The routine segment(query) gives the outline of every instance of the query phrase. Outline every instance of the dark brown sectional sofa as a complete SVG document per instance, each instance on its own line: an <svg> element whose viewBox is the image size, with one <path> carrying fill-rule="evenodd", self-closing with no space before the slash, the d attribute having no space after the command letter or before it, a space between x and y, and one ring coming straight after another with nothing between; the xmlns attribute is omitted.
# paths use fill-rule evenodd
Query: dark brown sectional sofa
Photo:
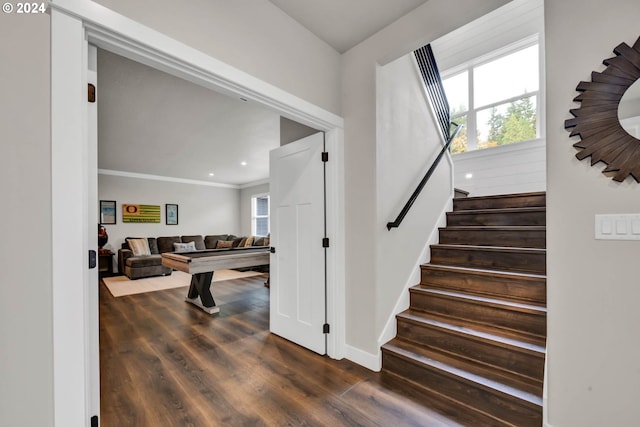
<svg viewBox="0 0 640 427"><path fill-rule="evenodd" d="M161 254L167 252L175 252L176 244L193 242L196 250L201 250L245 246L269 246L269 237L239 237L234 235L222 234L220 235L196 235L153 237L146 237L151 255L135 255L131 249L126 239L118 253L118 269L120 273L125 275L130 279L136 279L155 276L168 275L172 273L171 268L163 266Z"/></svg>

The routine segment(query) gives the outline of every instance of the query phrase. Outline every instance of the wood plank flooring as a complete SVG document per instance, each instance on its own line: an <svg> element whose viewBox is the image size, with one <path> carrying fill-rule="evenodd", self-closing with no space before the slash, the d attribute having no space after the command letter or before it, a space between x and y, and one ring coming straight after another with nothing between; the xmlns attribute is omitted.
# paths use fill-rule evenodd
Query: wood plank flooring
<svg viewBox="0 0 640 427"><path fill-rule="evenodd" d="M222 312L212 317L184 302L186 287L114 298L101 282L100 292L101 422L102 427L263 426L459 426L454 414L436 412L441 405L432 398L428 401L399 380L370 371L346 360L338 361L316 354L269 333L269 289L263 286L264 276L214 283L212 292Z"/></svg>

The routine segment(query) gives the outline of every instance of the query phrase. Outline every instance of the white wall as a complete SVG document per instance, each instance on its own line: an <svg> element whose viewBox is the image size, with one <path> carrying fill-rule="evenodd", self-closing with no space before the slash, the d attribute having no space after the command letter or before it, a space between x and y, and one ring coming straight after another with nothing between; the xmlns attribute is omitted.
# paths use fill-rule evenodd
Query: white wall
<svg viewBox="0 0 640 427"><path fill-rule="evenodd" d="M638 338L640 287L638 268L640 241L594 241L594 215L610 213L640 213L640 185L630 180L618 184L602 174L603 165L590 166L589 160L577 161L572 144L578 140L564 129L564 120L572 117L568 110L579 106L571 100L577 95L575 88L580 81L589 81L591 71L603 71L602 61L613 56L613 48L622 42L632 45L639 36L640 9L637 0L617 0L605 3L593 0L547 1L545 5L547 84L547 146L548 188L547 192L548 304L548 424L555 427L637 426L640 419L640 368L640 342Z"/></svg>
<svg viewBox="0 0 640 427"><path fill-rule="evenodd" d="M341 110L339 65L340 57L338 53L267 0L192 0L188 2L165 0L157 0L152 2L121 0L100 0L96 2L201 51L211 56L336 114Z"/></svg>
<svg viewBox="0 0 640 427"><path fill-rule="evenodd" d="M546 191L546 147L543 139L529 141L462 153L453 155L455 187L469 192L469 196L478 196L540 191Z"/></svg>
<svg viewBox="0 0 640 427"><path fill-rule="evenodd" d="M3 64L0 68L0 128L2 132L0 163L0 191L3 208L0 212L0 228L3 237L0 242L0 408L0 426L53 426L53 379L52 286L51 189L50 60L50 15L23 15L1 13L0 18L0 56Z"/></svg>
<svg viewBox="0 0 640 427"><path fill-rule="evenodd" d="M150 237L191 235L240 234L240 189L228 188L124 177L100 174L98 178L98 194L100 200L113 200L117 202L116 213L117 219L115 225L105 225L109 236L108 245L115 251L120 248L126 237ZM122 223L122 203L129 204L161 205L161 222L148 224ZM167 203L179 205L178 225L165 225L165 207Z"/></svg>
<svg viewBox="0 0 640 427"><path fill-rule="evenodd" d="M376 148L377 170L377 230L384 230L379 236L376 258L376 276L381 285L383 298L378 298L376 306L381 319L392 319L380 344L395 336L394 315L408 307L408 287L419 283L419 265L429 260L428 243L435 243L431 238L437 229L441 215L451 204L453 189L452 163L449 156L443 158L421 194L400 226L389 231L385 231L386 223L394 220L443 147L444 142L423 90L423 84L413 54L408 54L389 64L377 68L377 144ZM394 307L399 299L401 307Z"/></svg>
<svg viewBox="0 0 640 427"><path fill-rule="evenodd" d="M343 55L342 69L343 115L345 119L345 170L346 228L346 288L347 324L346 338L350 357L373 360L379 349L377 339L386 321L386 314L371 309L378 306L377 300L393 299L392 295L386 293L388 284L380 282L376 275L378 269L372 268L371 261L377 258L377 247L381 235L387 233L386 228L380 228L378 217L376 164L376 65L390 62L504 4L507 0L491 0L480 2L473 2L462 0L431 0L350 50Z"/></svg>
<svg viewBox="0 0 640 427"><path fill-rule="evenodd" d="M244 236L252 235L252 229L251 218L252 220L251 199L257 195L269 194L269 183L259 185L243 188L240 191L240 216L239 220L240 226L240 234Z"/></svg>

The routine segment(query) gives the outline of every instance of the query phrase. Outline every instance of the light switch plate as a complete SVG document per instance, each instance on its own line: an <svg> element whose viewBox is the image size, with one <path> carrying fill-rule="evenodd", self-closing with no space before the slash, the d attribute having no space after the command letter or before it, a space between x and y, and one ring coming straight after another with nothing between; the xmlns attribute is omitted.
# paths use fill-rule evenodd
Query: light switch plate
<svg viewBox="0 0 640 427"><path fill-rule="evenodd" d="M640 240L640 214L606 214L602 215L595 215L595 238L603 240Z"/></svg>

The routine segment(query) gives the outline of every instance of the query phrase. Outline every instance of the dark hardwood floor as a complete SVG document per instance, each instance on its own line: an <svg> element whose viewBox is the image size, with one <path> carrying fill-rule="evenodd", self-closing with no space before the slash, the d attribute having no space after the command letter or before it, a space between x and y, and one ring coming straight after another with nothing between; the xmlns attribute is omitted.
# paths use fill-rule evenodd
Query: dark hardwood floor
<svg viewBox="0 0 640 427"><path fill-rule="evenodd" d="M117 298L113 297L101 282L100 293L101 421L102 427L269 426L458 426L453 414L442 414L426 407L439 408L438 401L428 401L400 381L368 370L346 360L338 361L316 354L269 333L269 289L263 286L264 276L214 283L212 290L221 312L213 317L184 302L186 287Z"/></svg>

